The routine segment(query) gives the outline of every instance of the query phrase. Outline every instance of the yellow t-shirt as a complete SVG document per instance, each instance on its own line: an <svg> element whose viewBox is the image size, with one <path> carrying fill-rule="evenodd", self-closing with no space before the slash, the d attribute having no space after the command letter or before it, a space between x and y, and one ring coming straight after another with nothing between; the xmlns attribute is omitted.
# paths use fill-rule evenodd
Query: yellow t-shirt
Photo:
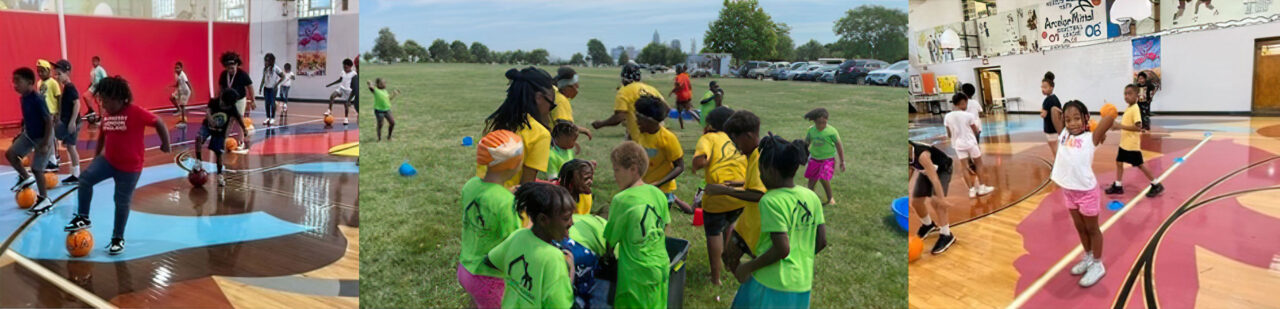
<svg viewBox="0 0 1280 309"><path fill-rule="evenodd" d="M619 89L615 98L615 103L614 110L627 112L625 123L629 135L633 139L640 134L636 120L634 104L643 95L651 95L657 97L665 102L660 91L653 87L642 82L634 82Z"/></svg>
<svg viewBox="0 0 1280 309"><path fill-rule="evenodd" d="M538 171L545 171L551 150L550 147L551 140L549 131L544 126L531 116L526 116L530 126L516 132L522 139L524 146L523 166L531 168ZM510 189L518 185L523 173L523 168L518 168L514 176L503 183L505 188ZM487 166L481 165L477 165L477 177L484 177L487 170Z"/></svg>
<svg viewBox="0 0 1280 309"><path fill-rule="evenodd" d="M579 199L576 206L575 214L589 214L592 209L593 203L593 198L592 194L579 194Z"/></svg>
<svg viewBox="0 0 1280 309"><path fill-rule="evenodd" d="M1121 130L1121 135L1120 148L1125 150L1134 151L1141 151L1140 138L1140 131L1135 131ZM1141 121L1139 108L1137 104L1133 104L1127 107L1121 119L1121 123L1126 126L1137 126Z"/></svg>
<svg viewBox="0 0 1280 309"><path fill-rule="evenodd" d="M47 106L51 115L57 115L58 111L58 97L60 97L62 93L62 88L59 82L52 78L50 78L43 81L44 94Z"/></svg>
<svg viewBox="0 0 1280 309"><path fill-rule="evenodd" d="M557 90L555 92L555 101L556 107L550 111L550 117L552 122L562 119L570 122L574 122L571 103L569 99Z"/></svg>
<svg viewBox="0 0 1280 309"><path fill-rule="evenodd" d="M673 161L677 159L681 159L683 155L683 151L677 137L670 131L664 127L660 127L658 132L651 134L640 133L639 135L633 135L633 139L645 149L649 159L649 164L646 172L642 179L644 182L652 184L660 180L673 170L674 166ZM670 193L675 191L677 187L675 179L658 187L665 193Z"/></svg>
<svg viewBox="0 0 1280 309"><path fill-rule="evenodd" d="M754 252L759 240L761 225L761 221L760 210L757 203L748 203L736 224L735 229L747 244L750 249ZM744 184L745 189L767 193L767 190L760 179L759 167L758 164L760 155L758 148L749 156L748 161L746 174L747 178Z"/></svg>
<svg viewBox="0 0 1280 309"><path fill-rule="evenodd" d="M745 180L747 165L747 158L734 145L727 135L722 132L712 132L703 135L697 142L694 156L706 156L707 160L704 179L707 184L721 184L731 181L741 182ZM726 195L711 195L703 197L702 206L706 211L714 213L722 213L742 208L751 203Z"/></svg>

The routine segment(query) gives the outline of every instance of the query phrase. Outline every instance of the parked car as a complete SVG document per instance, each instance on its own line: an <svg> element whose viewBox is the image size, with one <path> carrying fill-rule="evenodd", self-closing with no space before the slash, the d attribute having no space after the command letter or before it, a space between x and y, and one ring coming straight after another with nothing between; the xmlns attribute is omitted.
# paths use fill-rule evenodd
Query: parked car
<svg viewBox="0 0 1280 309"><path fill-rule="evenodd" d="M798 73L797 71L809 65L809 63L805 62L795 62L780 70L772 76L773 79L778 80L791 80L794 74L793 72Z"/></svg>
<svg viewBox="0 0 1280 309"><path fill-rule="evenodd" d="M852 59L840 64L838 73L836 75L836 81L839 83L864 83L866 75L871 71L881 69L889 66L887 62L871 59Z"/></svg>
<svg viewBox="0 0 1280 309"><path fill-rule="evenodd" d="M790 72L790 76L789 80L804 80L804 75L814 70L821 68L821 65L817 64L809 64L799 69Z"/></svg>
<svg viewBox="0 0 1280 309"><path fill-rule="evenodd" d="M710 69L704 68L695 68L689 71L690 77L694 78L709 77L712 75L712 71Z"/></svg>
<svg viewBox="0 0 1280 309"><path fill-rule="evenodd" d="M748 72L753 69L767 67L771 65L771 63L764 61L749 61L740 67L737 72L737 76L742 77L748 77Z"/></svg>
<svg viewBox="0 0 1280 309"><path fill-rule="evenodd" d="M909 64L907 60L902 60L891 65L886 68L872 71L867 74L866 83L876 85L886 85L900 87L905 87L907 83L907 73Z"/></svg>
<svg viewBox="0 0 1280 309"><path fill-rule="evenodd" d="M836 74L838 67L833 67L835 68L822 69L822 74L815 81L834 83Z"/></svg>
<svg viewBox="0 0 1280 309"><path fill-rule="evenodd" d="M822 74L826 70L834 70L839 68L835 65L812 65L810 70L802 73L796 77L796 80L811 81L816 81Z"/></svg>
<svg viewBox="0 0 1280 309"><path fill-rule="evenodd" d="M650 74L663 73L669 70L669 68L663 65L654 65L649 67L650 73Z"/></svg>
<svg viewBox="0 0 1280 309"><path fill-rule="evenodd" d="M784 62L775 62L773 66L771 66L769 70L765 75L766 78L776 79L775 77L783 71L788 69L792 64L789 62L782 61Z"/></svg>

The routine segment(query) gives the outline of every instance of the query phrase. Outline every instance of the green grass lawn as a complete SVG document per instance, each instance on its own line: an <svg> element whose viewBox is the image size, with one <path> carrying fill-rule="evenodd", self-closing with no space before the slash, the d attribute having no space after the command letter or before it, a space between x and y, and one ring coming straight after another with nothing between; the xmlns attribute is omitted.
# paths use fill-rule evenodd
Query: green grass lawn
<svg viewBox="0 0 1280 309"><path fill-rule="evenodd" d="M475 148L460 146L463 136L479 139L485 118L503 102L507 81L502 73L512 66L463 64L419 64L383 65L365 64L362 71L362 82L385 77L390 87L404 92L391 106L398 124L392 141L376 142L375 120L371 110L373 99L367 89L360 89L364 108L360 115L362 151L361 192L363 231L361 269L362 306L370 307L410 307L455 308L470 305L469 297L455 279L460 232L459 189L474 172ZM907 179L903 169L906 132L905 89L897 88L716 78L726 92L725 105L735 109L749 109L762 118L761 135L771 132L790 139L800 139L811 124L801 117L812 108L825 107L830 111L830 124L841 131L849 169L832 180L838 205L824 207L830 247L816 257L812 300L813 308L906 307L905 233L895 227L889 205L894 198L905 195ZM739 284L726 272L724 286L709 284L709 267L702 227L691 226L692 216L673 210L668 236L690 240L684 305L690 308L728 308ZM584 127L611 114L620 68L579 68L581 91L573 103L575 121ZM594 188L595 208L605 207L618 189L608 165L608 152L623 140L623 126L596 129L594 140L578 139L583 148L578 158L598 160L602 166L596 170ZM701 130L687 122L684 131L670 118L665 125L679 137L689 165ZM700 175L687 173L677 178L679 198L691 202ZM670 91L673 74L646 75L644 81L663 91ZM406 160L420 171L415 177L401 177L395 169ZM702 95L710 78L693 79L695 99ZM807 184L802 170L797 173L797 184ZM553 74L555 67L543 68Z"/></svg>

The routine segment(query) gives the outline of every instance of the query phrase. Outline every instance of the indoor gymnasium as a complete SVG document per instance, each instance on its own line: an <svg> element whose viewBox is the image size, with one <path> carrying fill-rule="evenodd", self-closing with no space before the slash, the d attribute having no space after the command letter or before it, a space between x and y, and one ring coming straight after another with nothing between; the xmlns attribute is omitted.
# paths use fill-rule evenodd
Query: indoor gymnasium
<svg viewBox="0 0 1280 309"><path fill-rule="evenodd" d="M0 99L0 147L10 159L0 165L0 183L13 197L0 199L0 307L240 307L303 308L358 307L359 300L358 122L343 123L343 107L355 107L350 94L360 89L357 76L358 0L0 0L0 71L13 72ZM43 146L46 140L57 148L52 155ZM49 128L50 136L33 128Z"/></svg>
<svg viewBox="0 0 1280 309"><path fill-rule="evenodd" d="M1280 7L1269 1L1188 1L1102 0L1086 1L1005 0L911 1L910 32L912 95L909 131L913 163L933 163L913 166L915 197L910 199L909 302L912 308L1006 307L1011 308L1258 308L1279 304L1280 232L1280 93ZM930 188L934 178L947 188L940 194Z"/></svg>

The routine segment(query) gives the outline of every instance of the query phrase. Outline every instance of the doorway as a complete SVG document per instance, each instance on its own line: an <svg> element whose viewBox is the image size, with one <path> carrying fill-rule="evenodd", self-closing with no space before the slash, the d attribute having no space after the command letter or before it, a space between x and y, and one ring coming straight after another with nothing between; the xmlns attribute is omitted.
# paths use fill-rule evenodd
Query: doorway
<svg viewBox="0 0 1280 309"><path fill-rule="evenodd" d="M989 113L993 108L1003 108L1007 109L1004 105L1005 103L1003 91L1001 68L997 66L995 67L987 67L975 69L978 82L978 96L982 97L983 111Z"/></svg>
<svg viewBox="0 0 1280 309"><path fill-rule="evenodd" d="M1254 79L1253 87L1252 110L1254 114L1280 114L1280 87L1275 87L1280 84L1280 38L1257 39L1255 44Z"/></svg>

